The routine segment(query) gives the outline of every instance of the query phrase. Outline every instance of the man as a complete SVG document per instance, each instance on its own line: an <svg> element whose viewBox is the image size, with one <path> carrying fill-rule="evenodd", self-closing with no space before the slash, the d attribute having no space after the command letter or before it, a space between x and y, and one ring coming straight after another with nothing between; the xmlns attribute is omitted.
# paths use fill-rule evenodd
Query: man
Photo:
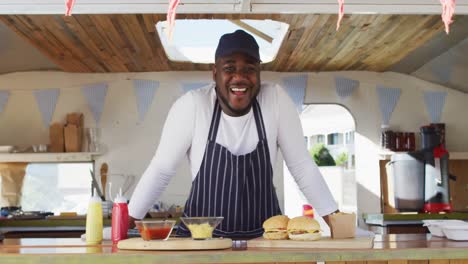
<svg viewBox="0 0 468 264"><path fill-rule="evenodd" d="M222 35L215 54L215 64L212 71L215 84L187 93L176 101L169 112L156 153L137 186L130 202L129 209L131 220L143 218L147 211L162 192L175 172L179 162L186 154L189 158L192 176L192 187L184 209L184 216L223 216L224 220L214 232L214 236L251 238L263 235L262 222L268 218L281 213L273 181L272 162L276 161L278 147L280 148L287 165L299 186L319 214L328 222L327 215L336 211L337 207L317 167L310 156L304 143L300 121L295 107L289 97L279 86L270 84L261 84L259 47L254 38L244 31L238 30L233 33ZM190 235L185 226L181 225L178 231L178 235Z"/></svg>

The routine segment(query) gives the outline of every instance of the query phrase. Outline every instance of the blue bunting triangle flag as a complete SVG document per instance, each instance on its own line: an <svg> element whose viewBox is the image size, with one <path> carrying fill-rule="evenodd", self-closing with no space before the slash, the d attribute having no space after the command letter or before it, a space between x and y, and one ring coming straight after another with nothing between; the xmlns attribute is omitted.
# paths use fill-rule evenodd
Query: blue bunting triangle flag
<svg viewBox="0 0 468 264"><path fill-rule="evenodd" d="M8 101L10 94L10 92L8 91L0 91L0 113L2 113L6 105L6 104Z"/></svg>
<svg viewBox="0 0 468 264"><path fill-rule="evenodd" d="M82 87L82 91L86 99L94 118L96 122L96 124L100 122L101 115L102 115L105 98L107 93L108 85L107 83L101 83L97 84L94 84L86 85Z"/></svg>
<svg viewBox="0 0 468 264"><path fill-rule="evenodd" d="M43 123L45 127L49 127L56 105L56 104L60 91L59 89L46 89L44 90L35 90L34 93L36 100L37 103L42 116Z"/></svg>
<svg viewBox="0 0 468 264"><path fill-rule="evenodd" d="M137 101L137 108L139 116L139 121L143 121L144 117L148 110L153 100L156 89L159 88L160 83L158 81L148 80L133 80L134 90Z"/></svg>
<svg viewBox="0 0 468 264"><path fill-rule="evenodd" d="M428 111L432 123L439 123L441 119L442 112L445 104L445 99L447 95L447 92L427 91L424 92L424 97L426 108Z"/></svg>
<svg viewBox="0 0 468 264"><path fill-rule="evenodd" d="M336 91L338 96L342 99L344 99L350 96L353 92L355 88L359 86L359 81L339 76L336 76L335 79Z"/></svg>
<svg viewBox="0 0 468 264"><path fill-rule="evenodd" d="M305 95L305 91L307 86L308 75L297 75L299 76L294 76L284 77L283 80L284 87L286 91L292 99L298 110L300 113L302 110L302 106L304 102Z"/></svg>
<svg viewBox="0 0 468 264"><path fill-rule="evenodd" d="M381 111L383 124L388 125L392 114L400 96L401 90L400 88L391 88L378 85L377 84L377 89L379 100L379 106Z"/></svg>

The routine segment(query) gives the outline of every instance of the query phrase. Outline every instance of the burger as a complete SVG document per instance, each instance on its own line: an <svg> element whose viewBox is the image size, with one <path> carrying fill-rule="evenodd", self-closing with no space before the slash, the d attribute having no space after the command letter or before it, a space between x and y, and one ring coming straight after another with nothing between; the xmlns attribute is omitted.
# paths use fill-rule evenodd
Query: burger
<svg viewBox="0 0 468 264"><path fill-rule="evenodd" d="M263 235L264 238L272 240L288 239L288 237L287 228L289 219L287 216L283 215L277 215L267 219L263 224L263 227L265 231Z"/></svg>
<svg viewBox="0 0 468 264"><path fill-rule="evenodd" d="M319 223L315 219L308 217L304 216L301 216L290 219L288 223L287 228L287 232L290 239L295 240L319 240L321 236Z"/></svg>

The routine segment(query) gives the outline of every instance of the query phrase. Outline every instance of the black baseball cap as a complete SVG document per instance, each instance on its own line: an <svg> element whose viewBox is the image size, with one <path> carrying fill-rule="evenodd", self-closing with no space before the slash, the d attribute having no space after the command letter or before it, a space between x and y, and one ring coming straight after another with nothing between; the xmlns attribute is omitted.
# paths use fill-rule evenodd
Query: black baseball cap
<svg viewBox="0 0 468 264"><path fill-rule="evenodd" d="M220 57L222 57L238 52L244 53L250 56L260 62L259 47L254 37L246 32L242 30L236 30L235 32L222 35L219 41L215 54L215 60Z"/></svg>

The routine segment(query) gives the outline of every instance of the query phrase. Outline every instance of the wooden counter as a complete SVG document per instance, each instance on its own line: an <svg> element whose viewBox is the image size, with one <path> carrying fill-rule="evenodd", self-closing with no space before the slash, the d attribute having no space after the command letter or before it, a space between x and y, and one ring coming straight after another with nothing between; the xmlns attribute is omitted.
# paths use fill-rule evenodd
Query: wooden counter
<svg viewBox="0 0 468 264"><path fill-rule="evenodd" d="M324 261L331 264L344 263L362 264L366 263L393 264L457 264L468 263L468 241L458 242L421 234L407 234L403 235L376 235L373 249L249 249L242 251L231 250L201 251L132 251L120 250L112 246L108 240L101 245L87 246L82 240L73 238L67 239L5 239L0 245L0 264L15 263L126 263L136 263L140 264L149 263L272 263L291 262L295 263L304 262L312 263Z"/></svg>

